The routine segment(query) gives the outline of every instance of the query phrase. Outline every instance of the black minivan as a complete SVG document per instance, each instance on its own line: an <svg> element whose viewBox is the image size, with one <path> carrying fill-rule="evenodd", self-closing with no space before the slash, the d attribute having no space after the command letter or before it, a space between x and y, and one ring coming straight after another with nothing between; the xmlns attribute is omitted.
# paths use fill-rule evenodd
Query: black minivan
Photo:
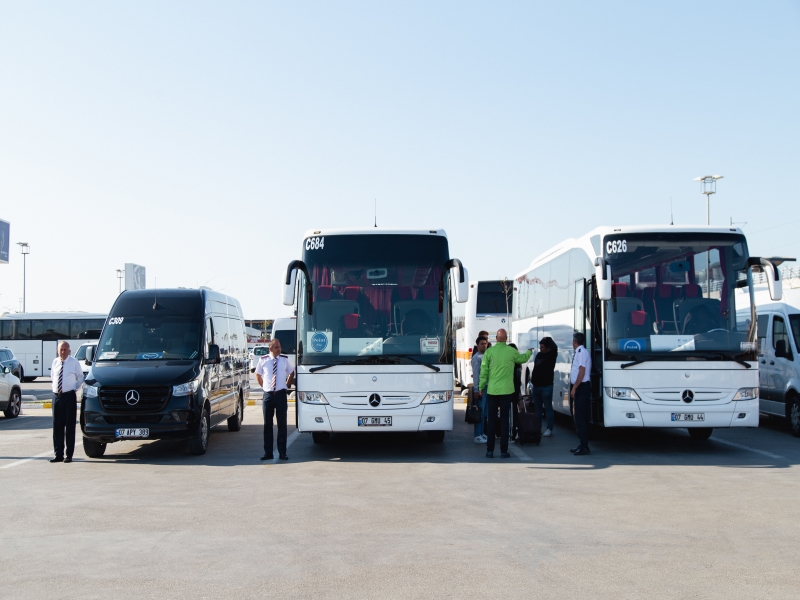
<svg viewBox="0 0 800 600"><path fill-rule="evenodd" d="M229 431L237 431L241 428L245 401L249 388L247 340L241 308L238 300L207 289L125 290L116 300L110 312L95 351L86 356L91 368L84 387L80 416L84 450L88 457L101 458L109 442L134 439L188 439L191 454L203 454L207 451L210 429L226 420Z"/></svg>

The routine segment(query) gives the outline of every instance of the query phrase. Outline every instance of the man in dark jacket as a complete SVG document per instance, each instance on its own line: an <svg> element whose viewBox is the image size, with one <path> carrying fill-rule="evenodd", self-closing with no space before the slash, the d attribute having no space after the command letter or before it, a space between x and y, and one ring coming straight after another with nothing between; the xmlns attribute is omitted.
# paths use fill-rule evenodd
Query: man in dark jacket
<svg viewBox="0 0 800 600"><path fill-rule="evenodd" d="M554 416L552 403L554 379L554 373L557 357L557 346L550 336L540 340L539 351L534 359L534 367L531 380L532 388L532 396L535 414L539 423L542 423L543 407L546 414L546 427L543 437L549 437L553 434L554 422Z"/></svg>

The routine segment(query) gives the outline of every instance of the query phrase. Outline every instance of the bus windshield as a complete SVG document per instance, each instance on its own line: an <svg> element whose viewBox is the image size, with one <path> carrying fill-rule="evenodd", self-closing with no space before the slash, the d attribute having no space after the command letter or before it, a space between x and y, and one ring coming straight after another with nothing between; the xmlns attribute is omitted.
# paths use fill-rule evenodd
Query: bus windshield
<svg viewBox="0 0 800 600"><path fill-rule="evenodd" d="M737 306L736 287L750 287L747 272L747 248L744 236L737 234L709 233L648 233L644 234L617 234L605 237L603 249L605 258L611 267L613 281L612 298L606 305L606 359L611 360L646 360L661 357L666 359L731 358L742 360L755 360L755 319L741 320L737 326L737 308L741 311L750 306Z"/></svg>
<svg viewBox="0 0 800 600"><path fill-rule="evenodd" d="M510 283L501 281L482 281L477 284L478 289L476 311L476 315L503 315L511 313L513 298L513 287Z"/></svg>
<svg viewBox="0 0 800 600"><path fill-rule="evenodd" d="M450 313L447 281L442 282L442 270L449 257L447 239L439 235L385 234L325 236L313 244L306 240L303 257L310 275L313 292L312 314L308 314L306 297L301 284L298 306L298 359L301 364L335 364L355 360L367 362L380 356L393 357L400 362L403 357L413 357L413 362L435 363L452 362L449 339L446 328ZM444 289L440 298L440 283Z"/></svg>

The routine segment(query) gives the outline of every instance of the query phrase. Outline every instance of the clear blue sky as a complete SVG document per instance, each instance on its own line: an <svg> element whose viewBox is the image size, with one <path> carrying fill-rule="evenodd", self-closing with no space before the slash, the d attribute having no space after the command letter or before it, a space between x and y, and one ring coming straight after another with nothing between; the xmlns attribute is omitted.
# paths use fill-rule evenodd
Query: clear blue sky
<svg viewBox="0 0 800 600"><path fill-rule="evenodd" d="M279 279L289 260L299 257L302 233L308 228L370 226L377 197L379 225L403 228L445 227L452 249L476 279L510 276L526 267L533 257L564 238L580 235L598 225L668 223L672 197L676 224L703 224L706 204L694 176L723 173L712 207L712 223L745 222L752 253L800 255L800 151L800 4L796 2L347 2L0 2L0 7L0 218L11 221L12 242L29 241L28 310L109 310L117 291L116 269L131 261L147 266L148 287L208 285L239 297L249 318L266 318L288 314L280 301ZM17 308L22 294L22 259L14 246L11 265L0 267L0 310Z"/></svg>

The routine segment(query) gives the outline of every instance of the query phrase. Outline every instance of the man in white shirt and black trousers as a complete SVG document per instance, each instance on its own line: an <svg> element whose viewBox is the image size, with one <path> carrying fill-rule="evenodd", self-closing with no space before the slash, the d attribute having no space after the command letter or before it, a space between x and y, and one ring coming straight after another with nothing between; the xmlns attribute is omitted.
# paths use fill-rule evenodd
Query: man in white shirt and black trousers
<svg viewBox="0 0 800 600"><path fill-rule="evenodd" d="M51 368L51 373L53 397L52 407L53 419L53 428L54 458L50 460L51 463L60 462L70 463L74 452L77 405L77 391L84 382L83 372L78 360L70 355L70 345L63 340L58 347L58 357L54 359ZM64 452L65 440L66 442L66 458Z"/></svg>
<svg viewBox="0 0 800 600"><path fill-rule="evenodd" d="M570 376L571 386L570 394L573 401L573 416L575 425L580 441L579 446L571 450L574 455L579 456L591 454L588 444L590 413L591 385L590 379L592 360L585 346L585 334L576 331L573 335L573 344L574 352Z"/></svg>
<svg viewBox="0 0 800 600"><path fill-rule="evenodd" d="M270 353L260 358L256 371L257 381L264 391L262 406L264 418L264 454L261 461L273 459L273 411L277 421L277 446L280 460L288 460L287 451L287 414L288 408L287 389L292 383L294 375L294 370L287 356L281 354L281 345L279 339L273 339L270 344Z"/></svg>

